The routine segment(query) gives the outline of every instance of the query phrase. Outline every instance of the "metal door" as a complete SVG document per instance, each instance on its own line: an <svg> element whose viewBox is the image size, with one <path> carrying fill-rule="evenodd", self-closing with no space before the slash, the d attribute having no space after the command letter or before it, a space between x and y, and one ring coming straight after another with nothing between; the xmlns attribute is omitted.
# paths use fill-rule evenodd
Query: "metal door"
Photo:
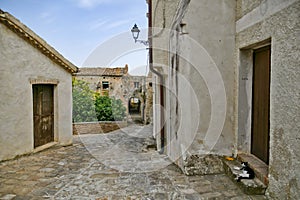
<svg viewBox="0 0 300 200"><path fill-rule="evenodd" d="M269 107L270 97L270 58L271 52L270 45L266 47L262 48L255 51L253 56L254 60L253 75L253 91L252 114L252 132L251 153L253 154L263 161L268 164L269 160L269 111L270 105Z"/></svg>
<svg viewBox="0 0 300 200"><path fill-rule="evenodd" d="M33 100L34 134L34 147L37 147L53 141L54 141L54 112L53 89L53 85L33 85Z"/></svg>

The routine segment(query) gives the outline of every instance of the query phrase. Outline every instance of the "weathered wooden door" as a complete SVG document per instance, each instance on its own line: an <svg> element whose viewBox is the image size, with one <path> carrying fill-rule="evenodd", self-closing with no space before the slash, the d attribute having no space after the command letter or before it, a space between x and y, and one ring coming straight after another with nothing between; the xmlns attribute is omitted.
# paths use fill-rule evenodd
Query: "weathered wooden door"
<svg viewBox="0 0 300 200"><path fill-rule="evenodd" d="M53 141L54 141L54 112L53 89L53 85L33 85L33 100L34 134L34 147L37 147Z"/></svg>
<svg viewBox="0 0 300 200"><path fill-rule="evenodd" d="M270 46L268 46L254 51L253 83L253 91L252 114L252 134L251 153L258 157L263 161L268 164L269 160L269 127L270 89L270 61L271 51Z"/></svg>

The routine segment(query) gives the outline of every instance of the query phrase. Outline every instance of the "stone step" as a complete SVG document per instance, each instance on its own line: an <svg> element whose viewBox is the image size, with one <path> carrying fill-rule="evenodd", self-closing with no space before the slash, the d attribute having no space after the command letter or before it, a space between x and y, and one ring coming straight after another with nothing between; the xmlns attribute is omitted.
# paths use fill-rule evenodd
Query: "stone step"
<svg viewBox="0 0 300 200"><path fill-rule="evenodd" d="M239 171L233 168L236 167L241 167L241 163L239 161L235 160L231 161L225 159L223 160L224 164L224 170L227 175L238 185L245 194L256 195L264 195L266 190L267 186L264 184L256 177L253 179L243 179L239 182L235 181L236 175Z"/></svg>
<svg viewBox="0 0 300 200"><path fill-rule="evenodd" d="M254 170L255 174L256 177L266 185L268 185L268 165L266 164L262 161L253 155L251 154L243 153L239 153L237 159L240 161L244 162L248 162L248 165Z"/></svg>

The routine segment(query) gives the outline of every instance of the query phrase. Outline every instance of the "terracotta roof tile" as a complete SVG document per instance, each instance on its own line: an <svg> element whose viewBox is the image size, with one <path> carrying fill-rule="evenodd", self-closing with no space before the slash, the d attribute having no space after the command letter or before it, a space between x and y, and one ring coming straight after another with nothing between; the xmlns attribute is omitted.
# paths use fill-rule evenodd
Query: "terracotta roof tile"
<svg viewBox="0 0 300 200"><path fill-rule="evenodd" d="M79 68L79 71L74 75L77 76L123 76L127 74L128 72L128 67L126 64L125 67L106 68L98 67L89 67Z"/></svg>

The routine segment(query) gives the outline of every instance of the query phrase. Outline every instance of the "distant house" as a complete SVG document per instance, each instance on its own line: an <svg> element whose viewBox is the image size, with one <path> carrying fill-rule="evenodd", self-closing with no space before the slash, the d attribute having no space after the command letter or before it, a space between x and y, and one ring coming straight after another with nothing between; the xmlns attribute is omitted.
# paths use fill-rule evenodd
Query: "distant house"
<svg viewBox="0 0 300 200"><path fill-rule="evenodd" d="M146 76L133 76L128 73L128 65L125 65L125 67L105 68L98 67L94 68L80 68L78 73L74 74L75 78L78 80L82 80L88 83L91 90L99 93L104 96L114 97L117 99L121 99L129 114L139 114L143 117L145 99L142 94L144 92L143 87L145 86Z"/></svg>
<svg viewBox="0 0 300 200"><path fill-rule="evenodd" d="M72 73L77 72L77 67L67 60L31 30L7 12L0 11L0 82L1 80L0 90L0 161L13 158L18 155L25 154L52 144L68 145L72 143Z"/></svg>

